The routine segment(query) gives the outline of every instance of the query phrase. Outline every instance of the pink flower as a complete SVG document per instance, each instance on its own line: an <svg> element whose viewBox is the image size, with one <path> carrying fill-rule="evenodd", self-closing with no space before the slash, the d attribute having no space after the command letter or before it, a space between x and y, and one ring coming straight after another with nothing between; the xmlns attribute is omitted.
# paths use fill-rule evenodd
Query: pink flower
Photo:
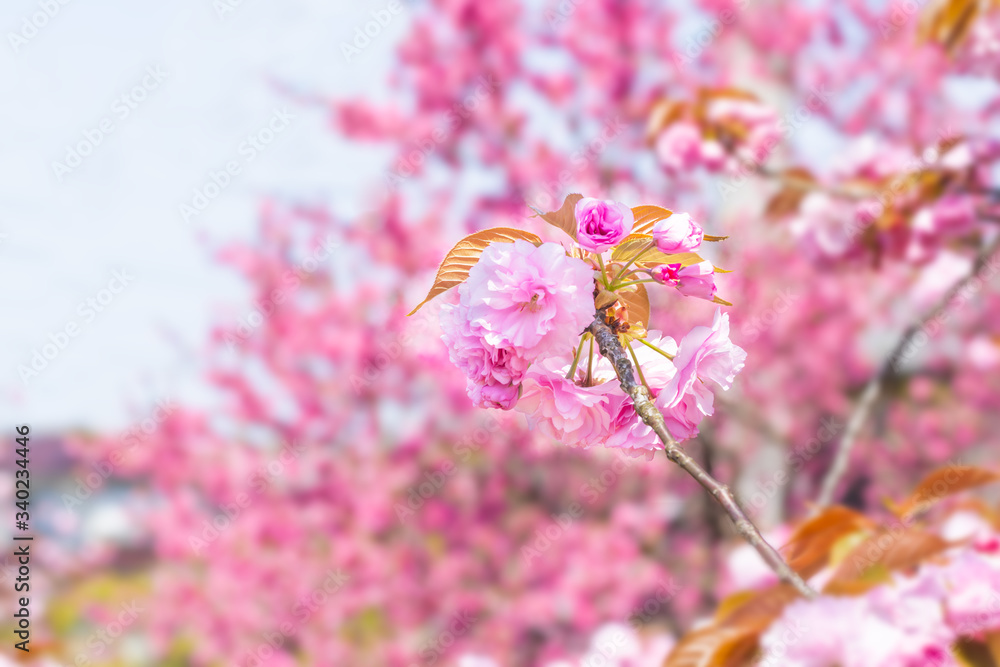
<svg viewBox="0 0 1000 667"><path fill-rule="evenodd" d="M569 362L554 358L533 365L526 376L523 394L516 409L528 415L529 421L547 435L567 445L585 448L600 443L607 437L610 428L609 395L616 387L615 383L605 382L594 386L584 387L565 377L569 367Z"/></svg>
<svg viewBox="0 0 1000 667"><path fill-rule="evenodd" d="M467 392L476 407L493 408L508 410L512 409L517 403L520 385L479 384L470 378L467 382Z"/></svg>
<svg viewBox="0 0 1000 667"><path fill-rule="evenodd" d="M715 297L717 290L714 280L715 270L713 265L706 260L686 267L680 271L679 276L678 290L686 296L691 296L711 301Z"/></svg>
<svg viewBox="0 0 1000 667"><path fill-rule="evenodd" d="M727 314L722 314L718 308L711 327L698 326L693 329L682 339L674 364L678 371L660 397L663 408L673 408L681 404L686 394L692 394L704 404L704 397L696 387L699 379L714 381L727 391L736 376L744 366L746 352L729 340L729 319Z"/></svg>
<svg viewBox="0 0 1000 667"><path fill-rule="evenodd" d="M519 240L512 243L497 242L487 247L477 264L470 271L466 290L461 293L462 305L468 309L471 332L482 337L486 343L498 349L510 349L514 355L531 362L550 354L564 353L574 346L584 328L593 320L593 269L581 259L569 257L561 245L554 243L545 243L538 247L526 241Z"/></svg>
<svg viewBox="0 0 1000 667"><path fill-rule="evenodd" d="M714 395L703 383L693 383L691 392L684 395L679 402L671 406L661 405L661 401L657 402L665 418L667 429L676 440L681 441L697 436L699 432L698 426L704 416L710 416L714 414Z"/></svg>
<svg viewBox="0 0 1000 667"><path fill-rule="evenodd" d="M725 165L726 159L725 151L717 141L705 141L698 127L688 122L677 122L668 127L657 137L655 149L661 164L668 173L675 174L693 170L699 167L704 167L710 171L717 171Z"/></svg>
<svg viewBox="0 0 1000 667"><path fill-rule="evenodd" d="M467 392L476 407L496 407L507 410L511 409L516 402L519 386L530 363L511 348L497 348L473 331L469 320L467 304L468 285L464 283L458 288L460 303L443 306L440 315L442 338L446 344L451 362L464 372L467 379Z"/></svg>
<svg viewBox="0 0 1000 667"><path fill-rule="evenodd" d="M762 658L759 664L793 667L915 667L957 665L948 646L956 637L944 624L939 601L930 596L909 593L892 586L882 586L863 596L851 597L822 596L814 600L797 600L786 607L782 615L761 637Z"/></svg>
<svg viewBox="0 0 1000 667"><path fill-rule="evenodd" d="M679 263L656 266L651 272L654 279L664 284L677 287L680 292L686 296L692 296L712 301L718 291L714 281L715 268L708 260L684 267Z"/></svg>
<svg viewBox="0 0 1000 667"><path fill-rule="evenodd" d="M810 192L801 202L797 212L789 223L790 231L805 248L808 255L815 258L841 258L849 255L851 249L861 232L870 226L881 213L881 205L874 201L858 203L842 200L821 192Z"/></svg>
<svg viewBox="0 0 1000 667"><path fill-rule="evenodd" d="M620 202L598 200L593 198L583 198L575 205L575 216L577 223L577 241L583 248L600 253L614 246L631 233L634 223L634 215L630 208Z"/></svg>
<svg viewBox="0 0 1000 667"><path fill-rule="evenodd" d="M679 442L698 435L698 426L703 417L713 414L713 394L705 387L699 384L677 404L667 407L659 399L677 373L674 363L658 352L639 342L631 344L657 407L661 409L669 432ZM620 448L632 455L650 455L663 446L658 437L638 416L630 398L623 393L619 393L612 401L612 433L604 445L611 448ZM650 331L645 340L670 355L678 355L677 343L671 338L663 336L657 331Z"/></svg>
<svg viewBox="0 0 1000 667"><path fill-rule="evenodd" d="M652 232L657 247L662 253L671 254L694 251L702 244L704 234L700 225L691 219L687 213L675 213L670 216L657 222L654 226Z"/></svg>
<svg viewBox="0 0 1000 667"><path fill-rule="evenodd" d="M985 632L1000 629L1000 559L982 554L973 549L963 549L945 565L924 567L921 575L935 578L943 586L947 596L944 601L948 623L959 635L980 636Z"/></svg>
<svg viewBox="0 0 1000 667"><path fill-rule="evenodd" d="M622 450L630 456L650 456L662 446L657 436L638 416L629 397L621 391L613 367L604 357L596 357L591 376L592 386L582 386L586 373L586 359L582 359L572 380L566 378L572 359L568 356L548 359L532 366L525 378L523 395L517 405L517 410L527 414L530 422L537 425L541 431L565 444L582 447L599 445ZM669 358L643 344L633 340L631 346L654 397L668 385L676 371ZM668 428L677 440L684 439L698 433L683 411L691 409L686 402L666 416ZM677 354L677 342L656 331L649 331L646 341L670 355ZM707 407L711 415L711 393L705 390L697 397L698 405ZM700 413L693 423L694 427L705 412Z"/></svg>
<svg viewBox="0 0 1000 667"><path fill-rule="evenodd" d="M662 444L656 434L641 419L635 411L631 398L620 391L612 398L611 412L612 416L611 433L604 444L610 448L621 449L633 456L650 456L657 450L662 448ZM633 340L631 346L647 383L654 398L665 388L676 373L673 363L668 358L644 344ZM671 338L663 335L658 331L650 330L645 340L667 354L673 355L677 354L677 343ZM675 438L685 437L675 433L668 420L668 428ZM602 358L602 362L614 376L610 363Z"/></svg>

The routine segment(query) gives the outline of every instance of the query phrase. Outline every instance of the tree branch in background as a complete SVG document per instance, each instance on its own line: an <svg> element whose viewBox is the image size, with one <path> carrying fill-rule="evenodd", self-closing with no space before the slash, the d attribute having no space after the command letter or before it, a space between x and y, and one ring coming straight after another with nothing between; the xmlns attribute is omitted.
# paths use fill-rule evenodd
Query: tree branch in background
<svg viewBox="0 0 1000 667"><path fill-rule="evenodd" d="M592 334L598 343L601 354L611 362L614 367L622 389L630 396L637 414L657 435L663 444L667 457L695 479L721 505L732 521L738 534L755 549L780 580L791 585L802 595L809 598L815 597L816 593L793 571L776 550L765 541L756 527L738 505L729 489L709 474L680 447L667 430L663 415L653 402L646 387L636 381L632 364L618 338L605 321L605 310L599 310L587 330Z"/></svg>
<svg viewBox="0 0 1000 667"><path fill-rule="evenodd" d="M897 371L900 357L915 337L929 322L940 314L956 296L977 277L989 260L1000 248L1000 236L978 255L968 274L957 282L941 299L920 318L905 329L895 345L864 389L848 420L844 434L838 445L833 462L823 481L816 506L816 512L831 504L838 485L847 471L851 452L862 427L879 395L886 380Z"/></svg>

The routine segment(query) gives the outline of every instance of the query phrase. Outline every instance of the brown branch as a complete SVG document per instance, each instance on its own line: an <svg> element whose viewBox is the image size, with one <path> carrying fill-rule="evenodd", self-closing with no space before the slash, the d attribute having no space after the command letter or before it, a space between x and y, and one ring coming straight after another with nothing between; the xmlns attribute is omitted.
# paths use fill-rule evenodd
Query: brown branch
<svg viewBox="0 0 1000 667"><path fill-rule="evenodd" d="M604 311L598 311L594 320L587 329L598 343L601 354L612 363L623 391L630 396L637 414L657 435L663 444L668 459L680 467L704 487L722 507L731 519L739 535L754 548L781 580L792 585L798 592L807 597L815 597L816 593L793 571L776 550L765 541L756 527L738 505L729 489L711 476L690 456L681 448L667 430L663 415L653 402L646 387L636 381L633 370L633 366L617 336L606 323Z"/></svg>
<svg viewBox="0 0 1000 667"><path fill-rule="evenodd" d="M815 509L816 512L832 503L837 486L847 472L851 452L862 427L877 399L887 379L897 372L903 360L901 357L916 335L926 327L928 323L946 309L955 296L974 280L990 259L1000 248L1000 236L979 254L968 274L960 280L931 308L921 317L906 328L888 355L879 367L864 389L848 420L844 434L838 445L833 461L823 481Z"/></svg>

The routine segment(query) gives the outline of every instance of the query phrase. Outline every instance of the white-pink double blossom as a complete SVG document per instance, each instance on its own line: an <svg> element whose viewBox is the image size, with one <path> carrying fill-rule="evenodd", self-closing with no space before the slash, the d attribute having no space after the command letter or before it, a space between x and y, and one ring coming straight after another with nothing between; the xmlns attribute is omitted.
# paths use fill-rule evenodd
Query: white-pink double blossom
<svg viewBox="0 0 1000 667"><path fill-rule="evenodd" d="M530 363L511 348L499 348L488 343L484 338L473 332L468 315L468 308L465 302L469 287L463 283L459 288L459 304L447 304L441 309L440 319L443 333L442 337L446 344L451 362L465 374L467 379L467 391L475 406L511 409L517 401L519 386Z"/></svg>
<svg viewBox="0 0 1000 667"><path fill-rule="evenodd" d="M703 167L711 172L719 171L726 165L727 155L722 145L717 141L704 138L699 128L694 124L687 122L677 122L664 129L656 140L655 151L665 171L673 175L678 175Z"/></svg>
<svg viewBox="0 0 1000 667"><path fill-rule="evenodd" d="M711 380L725 390L729 389L736 376L744 366L747 353L729 339L729 314L722 314L718 308L711 327L697 326L682 339L674 363L678 372L657 399L657 404L666 410L681 405L687 395L693 395L695 399L704 401L704 395L698 396L702 388L700 380Z"/></svg>
<svg viewBox="0 0 1000 667"><path fill-rule="evenodd" d="M451 361L466 374L468 394L477 407L491 407L510 410L518 400L520 386L529 365L547 355L572 349L583 330L593 318L593 269L580 259L569 257L560 245L548 242L537 247L529 242L519 240L512 243L494 243L487 247L465 281L458 288L459 302L442 308L441 325Z"/></svg>
<svg viewBox="0 0 1000 667"><path fill-rule="evenodd" d="M572 354L562 358L553 358L532 366L525 376L522 396L517 405L517 410L524 413L541 431L567 445L585 448L598 445L620 450L630 455L649 457L662 446L654 431L643 422L636 412L629 396L622 392L613 368L607 359L598 356L587 386L585 363L578 366L572 378L566 378L572 364ZM679 355L677 342L657 331L650 331L645 341L657 349L634 340L630 345L654 398L663 412L668 429L673 437L680 441L696 436L701 418L713 414L713 394L703 385L693 386L680 400L668 406L656 398L666 392L679 371L666 355Z"/></svg>
<svg viewBox="0 0 1000 667"><path fill-rule="evenodd" d="M513 350L517 355L531 361L575 347L580 335L594 318L593 292L594 272L590 265L578 258L569 257L561 244L545 243L537 247L526 241L518 240L512 243L494 243L488 246L477 263L470 271L462 301L467 306L471 330L495 347Z"/></svg>
<svg viewBox="0 0 1000 667"><path fill-rule="evenodd" d="M522 397L517 406L517 410L526 414L530 423L547 435L566 445L585 448L599 444L607 437L611 424L608 404L616 384L610 380L605 369L599 369L594 375L595 385L583 386L575 379L566 379L572 361L571 357L547 360L532 366L526 377Z"/></svg>
<svg viewBox="0 0 1000 667"><path fill-rule="evenodd" d="M593 198L582 198L576 203L574 211L577 227L577 243L582 247L593 252L600 253L614 246L631 233L634 225L634 215L631 209L624 204L608 200L600 200Z"/></svg>

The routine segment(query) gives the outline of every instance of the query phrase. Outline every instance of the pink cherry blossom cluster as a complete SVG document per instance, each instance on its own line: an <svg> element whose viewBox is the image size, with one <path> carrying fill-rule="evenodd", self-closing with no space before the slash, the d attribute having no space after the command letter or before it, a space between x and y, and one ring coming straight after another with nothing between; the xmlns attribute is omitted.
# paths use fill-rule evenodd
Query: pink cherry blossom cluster
<svg viewBox="0 0 1000 667"><path fill-rule="evenodd" d="M762 164L777 145L782 133L777 116L771 108L752 98L723 96L700 101L693 108L699 111L677 117L668 116L663 127L656 129L654 140L656 154L663 169L673 175L680 175L701 168L710 173L724 173L735 174Z"/></svg>
<svg viewBox="0 0 1000 667"><path fill-rule="evenodd" d="M511 409L517 401L521 384L530 364L566 350L593 318L593 271L584 261L568 256L559 244L547 243L537 247L526 241L518 240L512 243L492 243L458 289L459 301L442 309L441 325L452 362L466 374L469 394L476 406Z"/></svg>
<svg viewBox="0 0 1000 667"><path fill-rule="evenodd" d="M595 292L621 290L643 282L675 286L681 294L711 300L715 298L714 268L708 260L687 264L681 261L700 247L705 236L701 226L687 214L664 212L648 233L631 239L641 245L627 257L610 252L629 237L635 223L634 211L622 203L583 197L573 207L577 249L569 252L559 243L494 242L487 246L457 291L457 300L441 308L441 324L450 359L466 376L468 393L475 406L519 410L541 431L567 445L586 448L597 444L650 458L659 445L658 437L638 417L628 396L619 387L611 363L595 352L592 337L585 331L596 315ZM678 342L658 331L641 332L624 339L643 379L675 438L682 441L696 435L702 418L713 414L713 395L704 381L710 380L725 391L742 368L747 354L729 339L729 317L717 310L711 327L696 326ZM652 251L661 260L651 268L639 268ZM619 305L624 321L629 321L628 307Z"/></svg>
<svg viewBox="0 0 1000 667"><path fill-rule="evenodd" d="M998 157L995 142L962 140L930 148L918 155L869 136L850 144L841 161L831 170L830 178L816 184L803 198L789 220L789 228L807 254L825 263L871 258L893 258L922 265L936 258L939 250L947 245L984 231L989 227L981 221L981 210L990 204L991 166ZM939 179L940 186L927 186L933 179Z"/></svg>

